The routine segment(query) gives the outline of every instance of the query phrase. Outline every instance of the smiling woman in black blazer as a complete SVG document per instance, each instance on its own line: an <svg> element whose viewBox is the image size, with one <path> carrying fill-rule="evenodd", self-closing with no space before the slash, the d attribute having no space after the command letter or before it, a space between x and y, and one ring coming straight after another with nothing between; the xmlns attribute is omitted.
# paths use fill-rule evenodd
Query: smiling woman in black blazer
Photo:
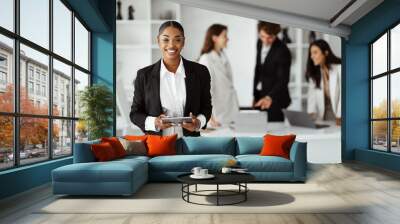
<svg viewBox="0 0 400 224"><path fill-rule="evenodd" d="M160 50L162 54L162 58L156 63L139 70L135 81L133 102L131 108L130 117L131 121L147 134L166 135L178 134L179 137L184 136L200 136L199 130L206 127L207 122L210 118L212 109L210 90L210 75L206 67L200 64L184 59L180 54L184 46L185 40L184 31L181 25L175 21L167 21L160 26L157 39ZM161 119L164 116L192 116L192 123L184 123L180 126L172 126L169 124L163 123Z"/></svg>

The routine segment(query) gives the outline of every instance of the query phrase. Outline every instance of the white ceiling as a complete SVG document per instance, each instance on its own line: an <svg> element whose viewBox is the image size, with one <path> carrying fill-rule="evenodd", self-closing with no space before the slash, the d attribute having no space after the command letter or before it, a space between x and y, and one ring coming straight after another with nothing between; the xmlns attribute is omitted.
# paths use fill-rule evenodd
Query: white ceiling
<svg viewBox="0 0 400 224"><path fill-rule="evenodd" d="M384 1L382 0L296 0L170 0L178 3L190 6L234 15L277 23L305 29L312 30L344 37L349 37L351 30L351 25L357 21L381 3ZM331 21L347 4L352 4L347 8L335 20Z"/></svg>
<svg viewBox="0 0 400 224"><path fill-rule="evenodd" d="M338 12L352 0L224 0L227 1L234 2L242 4L245 4L267 9L272 9L284 12L321 19L328 21Z"/></svg>

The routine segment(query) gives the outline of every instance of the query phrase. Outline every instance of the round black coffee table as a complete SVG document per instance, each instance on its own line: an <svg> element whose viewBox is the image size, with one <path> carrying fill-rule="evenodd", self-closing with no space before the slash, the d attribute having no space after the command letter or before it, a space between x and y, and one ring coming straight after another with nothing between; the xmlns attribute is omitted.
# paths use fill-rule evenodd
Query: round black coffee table
<svg viewBox="0 0 400 224"><path fill-rule="evenodd" d="M190 177L191 173L186 174L178 175L177 180L182 183L181 192L182 190L182 199L189 203L203 205L217 205L217 206L238 204L247 201L247 193L249 190L246 184L255 180L255 178L253 175L246 173L231 173L225 174L219 173L213 174L215 177L211 179L194 179ZM216 197L216 204L207 204L197 203L190 200L190 196ZM229 203L221 203L221 197L231 197L234 196L241 196L239 200ZM213 190L198 190L196 185L215 185L217 189ZM228 190L220 189L220 185L234 185L238 186L237 190ZM192 185L196 186L194 191L190 191L190 186L194 186ZM206 194L204 193L215 192L215 194Z"/></svg>

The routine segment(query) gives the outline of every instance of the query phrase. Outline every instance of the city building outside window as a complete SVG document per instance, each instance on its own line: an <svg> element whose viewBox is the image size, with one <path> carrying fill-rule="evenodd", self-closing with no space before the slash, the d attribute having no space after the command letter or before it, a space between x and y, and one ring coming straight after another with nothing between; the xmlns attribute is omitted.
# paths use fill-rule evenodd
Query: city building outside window
<svg viewBox="0 0 400 224"><path fill-rule="evenodd" d="M78 123L79 115L71 105L77 105L79 101L79 92L90 84L90 32L87 27L78 17L72 9L65 1L57 0L20 0L18 6L11 1L2 1L2 10L9 10L7 21L18 21L17 27L9 26L6 21L0 21L0 26L6 30L0 29L0 85L0 108L0 122L2 126L0 130L0 170L9 169L25 165L72 155L74 142L87 139L86 127ZM62 93L63 106L56 106ZM19 81L19 85L16 89L15 76ZM19 74L14 74L16 66ZM15 104L20 111L15 111ZM2 20L7 16L1 16L0 20ZM63 84L61 86L59 80L63 80ZM19 62L13 59L19 57ZM19 90L19 94L14 93Z"/></svg>

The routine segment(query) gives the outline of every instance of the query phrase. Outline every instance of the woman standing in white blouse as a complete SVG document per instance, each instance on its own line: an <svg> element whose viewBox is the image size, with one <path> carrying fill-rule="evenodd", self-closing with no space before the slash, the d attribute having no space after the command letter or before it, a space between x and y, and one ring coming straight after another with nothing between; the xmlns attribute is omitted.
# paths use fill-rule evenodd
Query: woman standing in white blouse
<svg viewBox="0 0 400 224"><path fill-rule="evenodd" d="M211 127L226 126L233 124L236 117L239 111L238 101L236 92L234 88L231 66L224 50L227 46L228 39L227 34L227 28L225 25L217 24L213 24L208 29L206 34L204 43L199 61L199 63L205 65L208 69L210 73L211 79L212 113L212 115L209 123Z"/></svg>
<svg viewBox="0 0 400 224"><path fill-rule="evenodd" d="M312 114L317 120L336 121L337 126L341 124L341 59L334 55L328 43L323 40L317 40L310 44L309 51L309 56L307 66L306 78L309 82L308 100L307 101L308 113Z"/></svg>

